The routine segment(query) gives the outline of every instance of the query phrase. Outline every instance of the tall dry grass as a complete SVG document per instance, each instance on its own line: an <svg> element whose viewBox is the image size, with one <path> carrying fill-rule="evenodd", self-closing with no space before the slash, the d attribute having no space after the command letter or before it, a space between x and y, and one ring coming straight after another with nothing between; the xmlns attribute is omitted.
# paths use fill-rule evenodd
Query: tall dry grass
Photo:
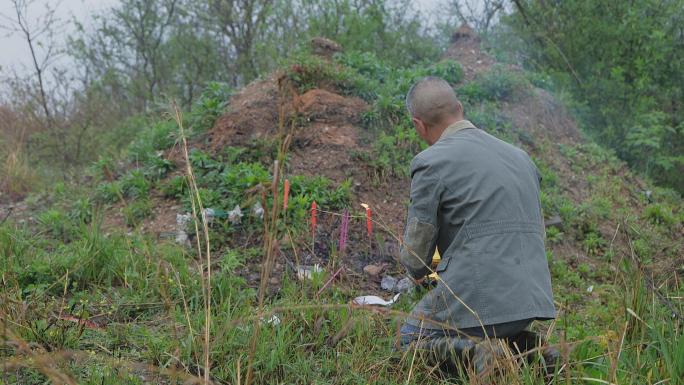
<svg viewBox="0 0 684 385"><path fill-rule="evenodd" d="M5 197L11 199L16 199L24 195L37 185L39 181L38 173L30 164L27 150L27 141L30 134L39 130L29 119L23 118L20 114L6 106L0 106L0 201Z"/></svg>
<svg viewBox="0 0 684 385"><path fill-rule="evenodd" d="M199 191L189 157L187 138L183 122L182 114L177 104L172 102L173 116L179 129L181 144L186 165L186 174L189 181L189 185L192 195L191 203L193 220L196 235L196 244L198 259L204 263L200 265L200 270L203 278L201 282L204 294L204 314L203 349L203 383L206 385L211 384L210 377L211 368L210 363L211 339L211 294L211 280L212 276L211 265L211 246L208 221L205 215L205 209Z"/></svg>

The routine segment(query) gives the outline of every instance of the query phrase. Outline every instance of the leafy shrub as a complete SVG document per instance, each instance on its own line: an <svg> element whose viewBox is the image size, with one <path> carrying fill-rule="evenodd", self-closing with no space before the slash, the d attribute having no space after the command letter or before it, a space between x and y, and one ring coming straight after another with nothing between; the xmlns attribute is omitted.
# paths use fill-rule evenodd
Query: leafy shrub
<svg viewBox="0 0 684 385"><path fill-rule="evenodd" d="M203 172L211 170L222 170L224 166L222 163L212 158L211 154L204 152L197 149L192 149L189 154L188 157L193 168Z"/></svg>
<svg viewBox="0 0 684 385"><path fill-rule="evenodd" d="M277 158L278 148L277 140L265 139L258 139L251 141L247 146L228 146L219 154L219 158L222 163L232 164L240 162L253 163L272 164L273 160Z"/></svg>
<svg viewBox="0 0 684 385"><path fill-rule="evenodd" d="M54 209L50 209L38 214L37 220L41 227L52 236L58 239L67 240L74 232L74 227L67 214L60 210Z"/></svg>
<svg viewBox="0 0 684 385"><path fill-rule="evenodd" d="M92 202L87 198L81 198L74 201L68 215L71 220L76 222L85 224L89 223L92 219L93 215Z"/></svg>
<svg viewBox="0 0 684 385"><path fill-rule="evenodd" d="M344 94L351 94L353 90L363 86L363 79L355 72L347 67L326 60L320 57L308 54L301 54L294 58L286 70L286 76L298 87L298 91L302 93L314 88L333 88Z"/></svg>
<svg viewBox="0 0 684 385"><path fill-rule="evenodd" d="M232 89L228 84L219 82L210 82L206 87L197 101L193 105L188 118L188 126L195 132L203 132L212 127L217 118L223 113L232 93Z"/></svg>
<svg viewBox="0 0 684 385"><path fill-rule="evenodd" d="M347 180L341 184L338 188L332 188L332 180L321 176L310 177L300 176L295 176L290 179L290 186L291 195L305 198L309 203L315 201L319 206L334 209L338 209L342 208L348 204L351 198L351 181Z"/></svg>
<svg viewBox="0 0 684 385"><path fill-rule="evenodd" d="M122 184L119 180L111 182L103 182L97 185L95 189L95 200L105 203L112 203L118 200L123 196L123 191Z"/></svg>
<svg viewBox="0 0 684 385"><path fill-rule="evenodd" d="M187 192L189 186L187 181L187 177L178 175L171 178L162 184L161 183L160 189L163 195L168 198L180 198L184 196Z"/></svg>
<svg viewBox="0 0 684 385"><path fill-rule="evenodd" d="M164 158L161 153L156 153L155 155L148 158L144 172L145 176L153 180L163 179L168 173L175 168L175 164L169 160Z"/></svg>
<svg viewBox="0 0 684 385"><path fill-rule="evenodd" d="M137 137L128 147L128 156L131 161L139 163L145 164L152 159L159 157L158 152L169 148L175 143L176 139L177 125L172 121L158 121L141 129Z"/></svg>
<svg viewBox="0 0 684 385"><path fill-rule="evenodd" d="M332 181L324 177L319 176L313 177L299 176L290 177L290 196L287 213L286 214L292 223L301 226L305 226L309 216L311 204L315 201L318 207L325 210L339 210L349 205L351 198L351 181L347 180L338 187L334 189Z"/></svg>
<svg viewBox="0 0 684 385"><path fill-rule="evenodd" d="M116 170L115 162L113 158L109 156L103 155L98 158L87 170L88 174L93 176L96 181L109 180L113 178L114 170Z"/></svg>
<svg viewBox="0 0 684 385"><path fill-rule="evenodd" d="M514 143L518 137L515 131L511 120L502 114L499 106L492 102L485 102L474 104L464 101L464 111L467 118L477 127L497 136L497 137L510 143Z"/></svg>
<svg viewBox="0 0 684 385"><path fill-rule="evenodd" d="M643 217L655 224L659 224L664 225L670 227L674 225L677 221L677 219L674 215L671 208L661 204L651 204L644 209Z"/></svg>
<svg viewBox="0 0 684 385"><path fill-rule="evenodd" d="M562 198L560 202L557 206L559 214L564 222L565 223L569 223L573 222L577 214L577 208L575 204L566 198Z"/></svg>
<svg viewBox="0 0 684 385"><path fill-rule="evenodd" d="M351 51L335 57L336 62L346 67L353 68L360 76L380 82L384 82L388 76L391 70L391 66L389 66L372 53L368 52Z"/></svg>
<svg viewBox="0 0 684 385"><path fill-rule="evenodd" d="M456 84L461 81L463 75L463 71L461 66L456 62L452 60L443 60L428 68L428 72L430 76L434 76L439 77L445 80L451 84Z"/></svg>
<svg viewBox="0 0 684 385"><path fill-rule="evenodd" d="M141 223L145 218L149 217L152 213L152 205L149 199L145 198L137 199L129 203L123 210L124 218L127 225L131 227L135 227Z"/></svg>
<svg viewBox="0 0 684 385"><path fill-rule="evenodd" d="M554 188L558 187L558 176L551 168L548 164L539 158L533 156L533 160L540 174L541 178L541 188L545 190Z"/></svg>
<svg viewBox="0 0 684 385"><path fill-rule="evenodd" d="M223 198L219 192L213 189L209 188L202 187L198 187L197 192L204 207L209 208L213 208L232 209L234 205L232 206ZM189 190L188 193L184 196L183 200L184 208L188 211L190 211L192 204L192 200L197 198L193 195Z"/></svg>
<svg viewBox="0 0 684 385"><path fill-rule="evenodd" d="M593 211L593 215L597 217L601 220L605 220L608 219L613 211L613 205L611 201L607 197L603 196L597 196L592 199L590 203L591 205L589 209Z"/></svg>
<svg viewBox="0 0 684 385"><path fill-rule="evenodd" d="M221 195L233 199L238 199L243 195L245 191L258 185L269 183L271 176L268 170L258 163L239 163L237 164L228 166L220 176L220 185L215 188Z"/></svg>
<svg viewBox="0 0 684 385"><path fill-rule="evenodd" d="M633 240L632 244L635 253L638 257L642 259L642 262L647 262L651 260L653 252L653 248L651 246L649 241L645 238L638 238Z"/></svg>
<svg viewBox="0 0 684 385"><path fill-rule="evenodd" d="M563 238L563 232L560 231L557 227L553 226L546 229L546 237L547 241L553 244L556 244L562 242Z"/></svg>
<svg viewBox="0 0 684 385"><path fill-rule="evenodd" d="M594 256L596 255L600 255L606 246L606 242L597 231L591 231L586 233L582 243L584 247L586 252L590 255Z"/></svg>
<svg viewBox="0 0 684 385"><path fill-rule="evenodd" d="M151 188L151 184L146 177L143 171L139 169L133 169L121 179L121 188L124 195L132 198L147 197Z"/></svg>
<svg viewBox="0 0 684 385"><path fill-rule="evenodd" d="M414 155L427 146L420 140L415 130L411 127L402 126L397 128L392 136L382 132L373 144L373 149L372 154L362 153L357 154L377 171L381 178L394 175L401 176L407 176L410 162Z"/></svg>
<svg viewBox="0 0 684 385"><path fill-rule="evenodd" d="M459 96L469 102L474 102L502 100L510 98L516 91L521 90L529 83L519 74L511 71L500 65L496 65L490 70L473 81L463 86L458 89Z"/></svg>

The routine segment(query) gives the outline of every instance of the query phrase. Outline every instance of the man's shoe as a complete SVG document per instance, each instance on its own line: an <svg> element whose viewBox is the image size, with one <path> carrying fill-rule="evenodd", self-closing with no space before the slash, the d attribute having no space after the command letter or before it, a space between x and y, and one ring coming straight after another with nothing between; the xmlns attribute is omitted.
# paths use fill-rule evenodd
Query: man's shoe
<svg viewBox="0 0 684 385"><path fill-rule="evenodd" d="M544 368L546 372L547 376L554 376L559 368L558 366L561 359L561 355L559 350L551 346L547 346L542 349L542 356L543 360Z"/></svg>
<svg viewBox="0 0 684 385"><path fill-rule="evenodd" d="M476 374L481 375L493 370L498 359L506 357L502 341L496 338L491 339L487 339L480 342L475 346L471 364Z"/></svg>

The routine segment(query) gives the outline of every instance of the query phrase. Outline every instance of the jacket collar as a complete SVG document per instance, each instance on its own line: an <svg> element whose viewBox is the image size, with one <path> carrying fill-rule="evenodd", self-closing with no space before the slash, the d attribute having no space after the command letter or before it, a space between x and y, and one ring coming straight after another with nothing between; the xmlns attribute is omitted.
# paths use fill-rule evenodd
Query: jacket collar
<svg viewBox="0 0 684 385"><path fill-rule="evenodd" d="M477 128L468 120L463 119L452 124L445 128L438 141L443 139L456 133L462 130L470 128Z"/></svg>

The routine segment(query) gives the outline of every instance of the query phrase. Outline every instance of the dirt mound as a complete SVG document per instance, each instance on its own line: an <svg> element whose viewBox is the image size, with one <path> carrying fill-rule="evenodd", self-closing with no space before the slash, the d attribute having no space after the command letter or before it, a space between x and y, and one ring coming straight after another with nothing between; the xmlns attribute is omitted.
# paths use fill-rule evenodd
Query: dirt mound
<svg viewBox="0 0 684 385"><path fill-rule="evenodd" d="M356 124L360 122L361 115L367 109L367 105L362 99L345 97L322 89L314 89L305 93L298 98L296 109L301 115L306 117L310 121L315 121L329 123L347 123Z"/></svg>
<svg viewBox="0 0 684 385"><path fill-rule="evenodd" d="M268 79L252 83L231 99L228 112L219 118L210 132L209 139L215 149L228 145L241 145L257 139L273 137L277 134L280 125L290 125L291 119L295 119L296 128L294 141L298 146L325 145L355 146L356 142L356 129L354 125L359 123L364 112L368 109L368 105L360 98L346 97L324 89L312 89L299 96L287 91L288 96L283 96L284 92L278 87L279 82L275 76Z"/></svg>
<svg viewBox="0 0 684 385"><path fill-rule="evenodd" d="M342 52L342 47L336 42L332 40L322 37L316 37L311 40L311 44L312 52L316 55L330 59L335 53Z"/></svg>
<svg viewBox="0 0 684 385"><path fill-rule="evenodd" d="M503 103L503 113L511 119L516 127L521 130L533 135L546 137L557 143L574 144L581 142L581 134L575 121L564 107L547 91L533 86L530 92L522 92L517 95L515 102ZM489 71L497 63L495 59L481 50L481 40L475 31L467 25L463 25L454 32L451 39L451 44L443 56L443 58L457 61L462 66L464 73L464 82L468 82ZM518 67L508 65L508 69L512 71L521 71Z"/></svg>
<svg viewBox="0 0 684 385"><path fill-rule="evenodd" d="M548 91L538 88L532 88L532 90L521 98L512 103L505 103L503 112L505 116L509 117L516 127L536 136L547 137L558 143L569 144L575 144L581 142L581 135L576 123L565 108L560 104L556 100Z"/></svg>
<svg viewBox="0 0 684 385"><path fill-rule="evenodd" d="M295 136L295 141L305 146L314 145L318 146L327 144L354 147L357 143L357 129L355 125L359 124L363 113L369 107L361 99L345 97L322 89L314 89L305 93L297 99L295 109L298 113L307 123Z"/></svg>
<svg viewBox="0 0 684 385"><path fill-rule="evenodd" d="M496 62L494 58L481 51L480 46L481 41L476 32L471 29L468 25L464 24L452 34L451 44L442 57L444 59L451 59L460 63L463 68L464 76L463 81L471 81L479 74L483 73L490 69Z"/></svg>
<svg viewBox="0 0 684 385"><path fill-rule="evenodd" d="M227 145L244 143L276 133L278 124L278 101L279 97L276 79L272 77L267 79L253 82L231 98L227 112L217 120L209 134L209 140L214 148L219 148Z"/></svg>

